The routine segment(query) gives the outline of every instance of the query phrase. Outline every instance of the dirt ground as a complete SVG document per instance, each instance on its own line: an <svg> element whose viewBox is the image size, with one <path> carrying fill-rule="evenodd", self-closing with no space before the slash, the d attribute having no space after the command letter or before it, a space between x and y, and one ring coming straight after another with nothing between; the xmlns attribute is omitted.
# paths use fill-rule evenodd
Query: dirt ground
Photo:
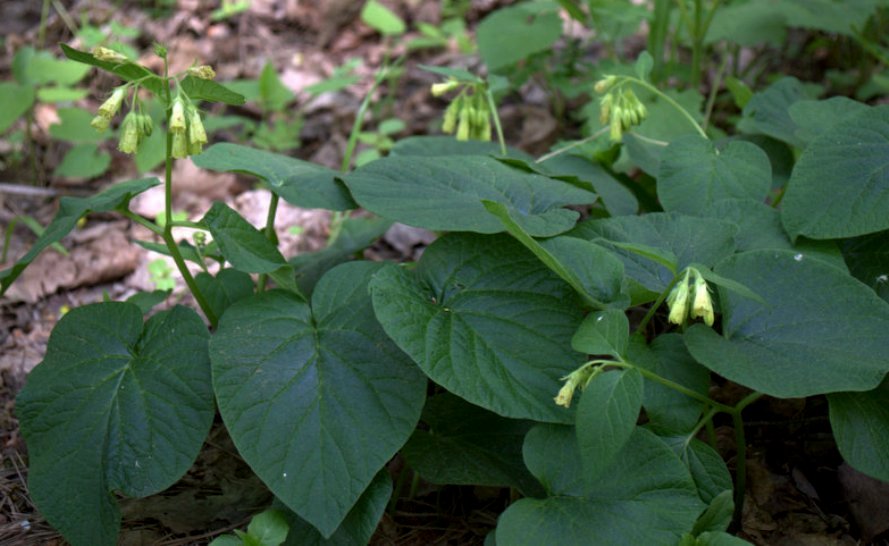
<svg viewBox="0 0 889 546"><path fill-rule="evenodd" d="M54 3L47 20L46 43L71 42L71 25L86 15L94 26L114 21L141 31L133 45L146 53L154 41L167 45L171 58L187 67L194 59L213 64L221 81L257 77L266 61L273 63L304 116L300 146L293 155L338 169L356 111L389 47L358 19L360 0L253 0L247 12L215 23L209 19L216 0L180 0L159 19L151 14L163 1L64 0ZM0 545L64 543L36 512L27 495L27 450L16 425L15 396L30 370L42 360L51 329L64 310L109 298L119 301L141 290L154 289L148 264L162 257L129 242L149 236L144 229L113 214L95 215L62 242L69 255L48 250L32 264L0 303ZM889 544L889 485L871 480L842 464L832 440L823 400L783 401L764 399L750 408L747 508L741 535L758 544L790 545ZM124 530L120 544L203 545L218 534L244 526L250 515L270 502L269 493L236 454L223 428L217 424L192 470L170 490L151 498L123 502ZM52 218L61 195L89 195L108 183L138 177L130 158L114 152L110 171L93 181L62 179L51 175L68 145L50 138L49 127L59 118L53 105L39 105L33 117L34 163L6 161L11 144L0 139L0 231L10 239L4 269L27 251L35 235L19 223L9 234L11 220L27 214L45 226ZM420 482L411 498L401 497L385 514L372 543L382 545L481 544L510 500L508 491L488 488L438 487ZM248 178L202 171L186 160L176 164L174 208L197 220L214 200L223 200L257 225L264 223L269 198ZM400 137L429 132L446 104L430 96L428 89L435 77L417 68L419 64L478 67L454 46L409 55L394 101L394 113L407 124ZM502 110L510 143L533 153L542 153L553 143L558 122L549 114L539 91L532 85L507 100ZM6 0L0 4L0 35L5 37L0 55L0 80L9 79L15 50L38 41L41 1ZM300 209L281 203L276 227L286 257L325 246L329 212ZM430 234L400 225L369 251L370 257L407 260L432 239ZM301 89L326 78L350 58L361 58L357 83L342 91L313 99ZM410 0L387 1L410 25L439 22L439 2ZM151 190L134 201L134 209L148 218L163 210L163 194ZM91 94L79 104L93 111L111 81L90 77ZM732 467L734 452L730 423L717 428L721 451ZM467 16L470 27L499 3L473 0ZM190 303L180 282L168 304ZM716 395L733 399L735 386L715 386ZM259 119L261 113L248 105L237 113ZM394 475L403 463L397 458L389 464ZM404 50L402 41L392 44L396 55Z"/></svg>

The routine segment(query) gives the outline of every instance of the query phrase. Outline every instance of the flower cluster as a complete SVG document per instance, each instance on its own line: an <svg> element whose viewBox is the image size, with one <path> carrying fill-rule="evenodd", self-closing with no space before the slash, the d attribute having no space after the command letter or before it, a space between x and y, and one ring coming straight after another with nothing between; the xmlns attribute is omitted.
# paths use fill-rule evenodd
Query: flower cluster
<svg viewBox="0 0 889 546"><path fill-rule="evenodd" d="M178 95L173 102L169 125L169 129L172 134L172 157L179 159L202 153L203 145L209 141L198 110L190 101Z"/></svg>
<svg viewBox="0 0 889 546"><path fill-rule="evenodd" d="M431 89L433 96L441 96L463 85L462 91L450 104L444 114L442 129L444 133L453 134L456 130L456 138L461 141L472 140L490 141L492 131L490 107L485 94L484 84L462 84L453 78L445 82L434 84Z"/></svg>
<svg viewBox="0 0 889 546"><path fill-rule="evenodd" d="M597 82L594 88L597 93L604 94L600 101L600 121L603 125L608 124L610 128L610 139L616 142L621 140L623 132L634 126L639 124L646 118L648 113L647 109L631 89L618 84L620 79L616 76L610 75Z"/></svg>
<svg viewBox="0 0 889 546"><path fill-rule="evenodd" d="M685 322L686 316L692 319L701 318L709 326L713 325L715 318L712 300L706 281L697 269L687 268L683 276L672 290L667 299L667 303L670 310L668 318L669 322L680 325Z"/></svg>

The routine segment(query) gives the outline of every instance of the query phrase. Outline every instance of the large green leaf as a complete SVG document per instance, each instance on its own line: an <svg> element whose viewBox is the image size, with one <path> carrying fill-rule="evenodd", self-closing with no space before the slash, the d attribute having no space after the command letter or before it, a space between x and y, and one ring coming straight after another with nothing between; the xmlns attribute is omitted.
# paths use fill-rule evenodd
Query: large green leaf
<svg viewBox="0 0 889 546"><path fill-rule="evenodd" d="M802 235L817 239L851 237L889 229L889 105L882 105L847 117L833 125L831 129L813 140L803 153L795 167L787 188L782 207L782 219L785 227L792 238Z"/></svg>
<svg viewBox="0 0 889 546"><path fill-rule="evenodd" d="M405 443L417 423L425 396L425 381L421 373L386 336L375 319L367 289L368 280L382 265L355 261L333 269L317 284L310 304L282 291L265 292L238 302L226 309L210 347L213 370L213 383L222 416L240 454L279 499L328 538L335 532L380 468Z"/></svg>
<svg viewBox="0 0 889 546"><path fill-rule="evenodd" d="M246 273L233 269L223 269L213 276L206 272L202 272L195 276L195 282L216 316L221 317L225 310L234 303L253 294L254 284L250 276Z"/></svg>
<svg viewBox="0 0 889 546"><path fill-rule="evenodd" d="M864 285L836 268L799 252L771 250L759 250L736 255L722 262L715 270L718 274L742 283L765 300L765 305L720 288L719 293L723 314L723 337L704 325L693 325L683 336L692 355L705 366L731 380L770 395L780 397L800 397L832 392L869 390L878 386L889 369L886 353L886 333L889 329L889 306Z"/></svg>
<svg viewBox="0 0 889 546"><path fill-rule="evenodd" d="M479 23L477 30L477 39L481 58L492 72L513 64L533 54L549 49L562 34L562 22L555 4L549 5L549 9L540 9L546 4L529 2L515 6L502 8L495 11Z"/></svg>
<svg viewBox="0 0 889 546"><path fill-rule="evenodd" d="M628 360L638 366L653 372L688 389L707 397L710 385L710 372L690 356L680 336L676 334L666 334L656 337L649 346L641 336L634 336L629 345ZM648 426L659 433L668 432L684 433L690 431L697 423L703 409L703 403L664 385L651 381L645 385L645 395L643 403L649 422Z"/></svg>
<svg viewBox="0 0 889 546"><path fill-rule="evenodd" d="M859 393L847 392L828 395L830 407L830 421L839 450L845 460L856 469L880 480L889 481L889 381L884 381L880 386L871 391Z"/></svg>
<svg viewBox="0 0 889 546"><path fill-rule="evenodd" d="M291 511L286 512L290 528L287 538L283 546L363 546L369 544L392 494L392 481L387 470L382 469L374 478L334 533L326 540L317 529Z"/></svg>
<svg viewBox="0 0 889 546"><path fill-rule="evenodd" d="M732 478L724 461L717 451L702 441L684 435L673 437L662 438L673 450L688 469L695 483L699 496L704 503L709 504L717 497L727 491L732 490Z"/></svg>
<svg viewBox="0 0 889 546"><path fill-rule="evenodd" d="M658 171L658 197L665 210L697 215L709 209L717 201L734 198L748 198L761 201L766 197L771 185L772 174L768 156L757 145L742 141L729 141L724 148L718 149L712 142L697 135L687 135L671 142L662 155Z"/></svg>
<svg viewBox="0 0 889 546"><path fill-rule="evenodd" d="M573 413L554 404L553 398L561 386L560 378L574 370L582 361L583 356L570 350L570 341L582 317L581 301L571 288L537 260L535 256L510 238L449 233L427 248L414 273L394 265L382 270L370 284L375 312L387 333L423 370L432 380L472 403L507 417L526 418L552 422L572 422Z"/></svg>
<svg viewBox="0 0 889 546"><path fill-rule="evenodd" d="M677 258L677 271L693 263L711 266L723 258L732 254L735 248L734 236L738 229L736 225L716 219L693 217L675 213L653 213L640 216L629 216L583 222L570 234L611 248L623 261L627 276L654 292L662 292L672 281L675 274L662 264L610 243L629 243L669 252Z"/></svg>
<svg viewBox="0 0 889 546"><path fill-rule="evenodd" d="M484 199L507 206L512 217L532 236L551 236L570 229L578 219L578 213L560 207L570 204L589 204L595 202L597 195L565 182L526 172L508 166L493 158L479 156L412 157L394 156L372 162L345 176L346 183L358 203L377 214L390 219L430 230L471 231L482 233L496 233L505 230L499 220L488 213L482 203Z"/></svg>
<svg viewBox="0 0 889 546"><path fill-rule="evenodd" d="M781 0L776 7L779 12L784 14L790 26L819 30L831 33L849 36L854 36L859 29L863 28L871 14L881 5L885 8L885 3L880 0Z"/></svg>
<svg viewBox="0 0 889 546"><path fill-rule="evenodd" d="M77 50L65 44L59 44L65 56L72 60L88 65L94 66L116 75L126 81L132 81L139 80L139 85L149 90L157 96L163 96L163 81L161 77L144 67L133 62L126 62L121 64L104 61L99 60L90 53Z"/></svg>
<svg viewBox="0 0 889 546"><path fill-rule="evenodd" d="M617 358L625 356L629 340L629 322L625 313L615 309L608 309L603 311L592 313L585 318L572 339L572 349L590 355L609 355Z"/></svg>
<svg viewBox="0 0 889 546"><path fill-rule="evenodd" d="M533 473L549 488L550 496L543 499L525 498L514 503L500 516L496 534L498 544L512 546L535 546L555 544L569 546L634 544L650 546L675 546L682 534L691 530L696 519L706 505L699 499L688 471L670 449L658 437L643 429L637 428L613 465L597 480L584 488L579 480L583 475L577 445L572 428L540 425L528 434L525 445L526 462Z"/></svg>
<svg viewBox="0 0 889 546"><path fill-rule="evenodd" d="M827 132L838 122L848 116L869 110L866 104L845 97L840 96L822 100L800 100L790 105L789 112L791 118L798 126L796 134L801 141L807 143L822 134Z"/></svg>
<svg viewBox="0 0 889 546"><path fill-rule="evenodd" d="M28 45L17 51L13 63L13 71L17 81L23 85L42 86L53 83L65 86L76 84L89 72L90 68L80 63L64 59L57 59L51 52L36 50Z"/></svg>
<svg viewBox="0 0 889 546"><path fill-rule="evenodd" d="M0 85L0 103L3 107L0 111L0 133L4 132L21 116L33 105L35 97L34 90L31 86L20 85L13 82L2 82Z"/></svg>
<svg viewBox="0 0 889 546"><path fill-rule="evenodd" d="M505 205L485 200L482 205L502 222L507 231L540 259L546 265L580 294L588 304L597 309L610 305L625 308L629 303L629 299L623 292L623 266L619 259L606 249L591 242L568 236L556 237L542 241L537 241L526 232L509 212Z"/></svg>
<svg viewBox="0 0 889 546"><path fill-rule="evenodd" d="M283 288L298 292L292 266L287 263L274 243L231 208L220 202L215 202L200 222L207 227L225 259L230 262L235 269L248 273L268 274Z"/></svg>
<svg viewBox="0 0 889 546"><path fill-rule="evenodd" d="M401 452L410 467L421 475L425 481L438 484L477 485L514 487L526 494L538 492L540 488L536 481L528 472L522 460L522 447L525 435L531 427L532 422L507 419L468 403L448 392L429 399L424 410L422 420L429 428L415 431Z"/></svg>
<svg viewBox="0 0 889 546"><path fill-rule="evenodd" d="M599 195L605 208L613 216L629 215L636 214L639 206L637 200L631 191L617 180L600 165L580 156L563 154L549 159L542 163L534 163L533 165L551 176L564 177L572 177L582 182L590 184L591 188Z"/></svg>
<svg viewBox="0 0 889 546"><path fill-rule="evenodd" d="M193 311L180 306L154 316L143 326L141 310L133 304L114 302L89 305L73 310L60 320L51 335L45 360L30 373L27 385L17 399L17 410L30 454L29 493L43 516L75 546L116 545L121 516L112 493L119 492L129 496L145 496L166 489L184 474L196 457L212 423L215 412L207 351L208 329Z"/></svg>
<svg viewBox="0 0 889 546"><path fill-rule="evenodd" d="M336 173L330 169L287 156L230 143L220 143L210 147L201 154L193 157L193 161L197 166L210 170L245 173L265 180L269 184L269 189L291 204L306 208L321 208L335 210L345 210L355 208L355 204L346 189L335 179Z"/></svg>
<svg viewBox="0 0 889 546"><path fill-rule="evenodd" d="M11 267L0 272L0 294L4 293L26 267L47 247L59 241L73 229L81 217L88 212L107 212L127 205L131 198L161 183L156 177L128 181L114 185L94 196L87 198L61 197L59 209L53 220L43 233L35 242L31 249Z"/></svg>
<svg viewBox="0 0 889 546"><path fill-rule="evenodd" d="M705 39L705 43L713 43L724 40L736 45L750 47L766 43L774 47L781 46L786 36L786 21L782 14L777 13L775 4L769 0L750 0L750 1L719 6L713 18Z"/></svg>
<svg viewBox="0 0 889 546"><path fill-rule="evenodd" d="M501 149L498 143L487 141L478 141L474 140L462 141L457 140L451 136L413 136L398 140L389 153L393 156L432 156L436 157L445 156L479 155L484 156L501 156ZM535 160L532 156L516 148L507 147L507 157L530 161Z"/></svg>
<svg viewBox="0 0 889 546"><path fill-rule="evenodd" d="M763 91L757 93L748 101L743 110L743 117L737 126L742 132L766 135L798 147L803 147L803 142L795 135L798 127L791 117L789 111L791 105L800 100L814 98L798 79L791 77L784 77L771 85Z"/></svg>
<svg viewBox="0 0 889 546"><path fill-rule="evenodd" d="M95 115L82 108L59 108L57 112L60 122L50 125L49 130L50 135L54 138L78 144L83 143L99 143L106 139L107 135L98 132L89 125Z"/></svg>
<svg viewBox="0 0 889 546"><path fill-rule="evenodd" d="M606 471L629 440L635 429L643 398L643 380L639 370L628 369L603 373L598 376L583 390L576 417L576 430L578 445L581 455L584 479L596 480Z"/></svg>

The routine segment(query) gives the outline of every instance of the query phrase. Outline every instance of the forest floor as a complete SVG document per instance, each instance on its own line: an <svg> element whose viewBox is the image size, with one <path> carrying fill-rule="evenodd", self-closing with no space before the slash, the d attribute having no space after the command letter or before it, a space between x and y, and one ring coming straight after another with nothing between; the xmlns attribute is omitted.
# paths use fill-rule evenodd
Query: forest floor
<svg viewBox="0 0 889 546"><path fill-rule="evenodd" d="M303 120L297 157L338 169L358 107L385 58L405 51L401 41L389 45L359 20L360 1L253 0L247 12L214 23L209 17L218 1L182 0L158 17L148 8L165 2L66 0L59 3L75 23L85 16L97 27L113 21L139 31L131 45L148 53L154 41L167 45L171 58L187 66L195 59L213 65L222 80L257 78L266 62L274 64L282 82L296 94L295 104ZM111 297L115 301L155 287L148 265L162 257L129 242L146 236L141 227L112 214L90 216L87 223L63 241L68 256L49 249L35 261L0 302L0 545L64 543L34 508L27 495L27 449L16 424L15 399L30 370L42 360L52 327L65 310ZM877 540L889 530L889 486L864 477L842 463L834 446L824 407L817 402L766 400L750 409L747 508L741 535L754 543L776 545L855 545ZM270 495L237 455L223 428L216 424L195 466L171 489L148 499L124 501L122 545L203 545L217 535L245 525L251 515L268 504ZM28 250L35 236L20 223L8 234L13 218L27 215L47 226L62 195L88 195L113 182L139 177L130 158L113 150L111 168L95 180L67 180L52 174L69 145L52 138L49 127L59 120L55 104L39 104L33 115L31 159L11 160L12 143L0 140L0 239L8 237L8 258L0 269L7 267ZM387 511L372 542L379 545L481 544L510 500L509 492L493 488L439 487L420 482L409 499L405 493ZM266 194L253 189L254 182L244 177L202 171L186 160L177 163L174 209L198 220L214 200L223 200L257 225L263 224L268 204ZM409 55L398 87L392 90L393 113L406 124L399 137L433 132L445 104L429 95L429 85L437 79L417 65L477 67L453 45ZM533 153L544 153L557 137L558 121L549 114L540 89L531 85L507 101L502 111L510 144ZM41 2L6 0L0 4L0 35L5 37L0 55L0 80L9 80L15 50L38 41ZM328 212L293 208L282 202L278 212L278 231L285 257L324 247L327 238ZM398 225L368 252L372 258L408 260L433 239L430 233ZM341 91L313 98L301 90L328 77L354 57L361 60L354 72L357 82ZM417 22L439 23L439 2L401 0L389 2L414 29ZM46 44L73 43L69 23L53 8L46 22ZM132 207L147 218L163 210L163 193L147 192ZM92 111L113 81L90 77L90 97L77 104ZM730 423L716 429L720 449L730 463L734 452ZM474 1L466 16L470 28L499 2ZM169 303L189 303L183 286L177 286ZM259 120L261 111L247 106L237 113ZM715 390L730 399L733 385L725 384ZM402 463L397 457L389 466L394 474Z"/></svg>

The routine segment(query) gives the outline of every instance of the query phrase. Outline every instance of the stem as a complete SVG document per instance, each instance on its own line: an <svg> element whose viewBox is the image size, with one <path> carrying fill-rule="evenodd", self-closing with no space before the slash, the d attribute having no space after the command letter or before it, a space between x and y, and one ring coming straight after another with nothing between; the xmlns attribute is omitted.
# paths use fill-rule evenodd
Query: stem
<svg viewBox="0 0 889 546"><path fill-rule="evenodd" d="M537 159L534 163L541 163L567 152L575 148L598 138L610 130L610 125L606 125L606 126L597 131L593 134L580 140L574 142L568 145L546 154Z"/></svg>
<svg viewBox="0 0 889 546"><path fill-rule="evenodd" d="M507 149L500 119L495 101L492 92L486 87L485 95L488 103L489 108L493 117L495 128L500 146L501 154L505 156L507 155Z"/></svg>
<svg viewBox="0 0 889 546"><path fill-rule="evenodd" d="M637 334L643 332L645 328L650 321L657 310L669 294L678 281L680 276L675 274L673 279L665 289L658 297L655 302L650 308L634 332Z"/></svg>
<svg viewBox="0 0 889 546"><path fill-rule="evenodd" d="M634 77L626 76L622 79L626 81L632 82L654 93L663 99L677 110L696 130L703 138L708 139L706 133L700 125L694 119L688 111L687 111L673 99L654 86L644 81Z"/></svg>
<svg viewBox="0 0 889 546"><path fill-rule="evenodd" d="M5 263L7 258L8 250L10 243L13 231L16 226L18 221L18 217L14 217L9 223L6 228L3 246L2 253L0 253L0 263Z"/></svg>
<svg viewBox="0 0 889 546"><path fill-rule="evenodd" d="M707 129L712 115L718 93L724 73L728 63L729 57L727 53L723 56L723 61L717 72L713 82L711 83L711 87L707 102L705 109L704 121L702 126L705 131Z"/></svg>
<svg viewBox="0 0 889 546"><path fill-rule="evenodd" d="M212 327L215 328L218 322L218 318L197 285L184 260L172 233L173 226L172 217L172 133L168 128L166 135L165 174L165 212L167 221L163 230L162 237L187 286ZM167 105L166 117L168 125L172 111L172 102L167 60L164 56L164 73L163 84Z"/></svg>
<svg viewBox="0 0 889 546"><path fill-rule="evenodd" d="M37 43L38 49L43 49L45 42L46 31L46 27L50 4L50 0L43 0L41 10L40 20L38 34L38 38Z"/></svg>
<svg viewBox="0 0 889 546"><path fill-rule="evenodd" d="M694 0L694 15L693 28L689 29L691 34L692 42L691 76L690 85L695 91L699 87L701 78L701 61L703 45L703 36L701 35L702 25L702 0Z"/></svg>
<svg viewBox="0 0 889 546"><path fill-rule="evenodd" d="M266 223L264 231L267 238L274 243L277 243L277 238L274 226L275 218L279 201L279 197L275 192L270 192L271 196ZM268 274L264 273L259 276L257 287L257 292L261 292L265 290L268 277Z"/></svg>
<svg viewBox="0 0 889 546"><path fill-rule="evenodd" d="M125 209L120 211L124 216L148 229L157 235L162 237L164 233L164 229L154 223L127 209Z"/></svg>
<svg viewBox="0 0 889 546"><path fill-rule="evenodd" d="M654 372L626 361L610 362L610 365L626 368L634 368L642 374L647 379L654 381L714 408L719 412L733 414L734 408L725 405L714 401L704 395L663 377Z"/></svg>
<svg viewBox="0 0 889 546"><path fill-rule="evenodd" d="M736 525L740 525L743 512L746 488L746 438L742 416L740 410L732 414L736 445L736 458L735 479L733 523Z"/></svg>

